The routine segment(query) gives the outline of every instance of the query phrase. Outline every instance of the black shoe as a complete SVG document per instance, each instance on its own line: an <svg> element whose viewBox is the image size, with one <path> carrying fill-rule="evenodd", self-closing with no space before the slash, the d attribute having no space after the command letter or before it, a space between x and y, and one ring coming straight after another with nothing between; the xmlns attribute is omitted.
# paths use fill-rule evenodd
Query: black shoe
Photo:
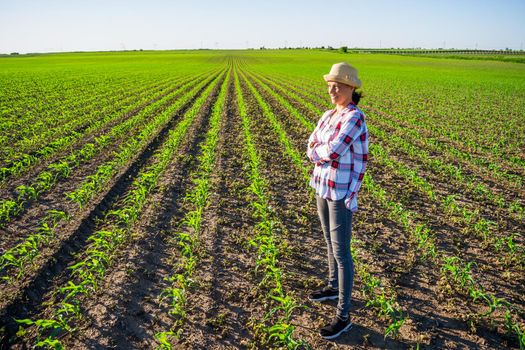
<svg viewBox="0 0 525 350"><path fill-rule="evenodd" d="M334 289L330 287L326 287L322 289L314 292L310 294L309 299L313 301L314 301L338 300L338 295L339 293L337 289Z"/></svg>
<svg viewBox="0 0 525 350"><path fill-rule="evenodd" d="M351 329L352 327L352 323L349 317L345 320L342 320L337 316L334 321L330 324L320 329L320 335L325 339L329 340L334 339L338 337L343 333Z"/></svg>

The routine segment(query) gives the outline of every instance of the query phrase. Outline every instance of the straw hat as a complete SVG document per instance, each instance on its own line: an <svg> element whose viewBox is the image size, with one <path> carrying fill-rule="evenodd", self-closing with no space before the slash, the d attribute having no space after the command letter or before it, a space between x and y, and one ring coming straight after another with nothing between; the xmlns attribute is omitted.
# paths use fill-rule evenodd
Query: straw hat
<svg viewBox="0 0 525 350"><path fill-rule="evenodd" d="M357 75L357 70L352 66L345 62L337 63L333 65L329 73L329 74L324 75L324 80L328 82L329 81L333 81L348 85L356 88L360 88L362 84L360 80Z"/></svg>

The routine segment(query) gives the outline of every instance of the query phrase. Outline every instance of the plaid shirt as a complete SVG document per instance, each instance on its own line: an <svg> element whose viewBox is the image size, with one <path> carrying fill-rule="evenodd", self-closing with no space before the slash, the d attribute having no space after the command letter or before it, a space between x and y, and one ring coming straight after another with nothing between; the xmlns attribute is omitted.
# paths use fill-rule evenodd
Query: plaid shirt
<svg viewBox="0 0 525 350"><path fill-rule="evenodd" d="M314 188L317 195L324 199L339 200L344 198L346 207L354 213L357 209L357 194L360 188L364 175L368 158L368 133L363 113L355 104L351 103L338 114L335 109L325 112L319 121L317 126L309 138L307 154L309 158L315 165L310 181L310 186ZM317 143L313 147L309 147L313 142Z"/></svg>

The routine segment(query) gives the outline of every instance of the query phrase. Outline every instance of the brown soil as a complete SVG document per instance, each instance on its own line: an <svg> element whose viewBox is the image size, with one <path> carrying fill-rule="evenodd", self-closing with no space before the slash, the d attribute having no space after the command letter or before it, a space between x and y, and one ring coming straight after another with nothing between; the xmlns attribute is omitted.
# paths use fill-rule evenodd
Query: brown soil
<svg viewBox="0 0 525 350"><path fill-rule="evenodd" d="M38 226L39 222L46 214L47 210L51 209L60 210L70 213L75 210L76 204L70 202L65 200L65 194L74 190L85 180L86 176L93 174L96 170L98 166L113 158L114 152L118 151L120 144L126 140L121 139L108 146L93 159L88 162L79 165L68 178L59 180L55 186L48 192L43 194L40 198L35 201L31 201L24 206L25 211L2 228L3 234L1 238L0 251L8 249L24 239L26 234L33 232ZM9 188L2 189L0 192L0 197L5 198L16 198L15 188L21 185L29 185L34 178L50 163L57 160L66 155L64 150L36 167L27 174L9 182ZM99 136L110 130L111 127L119 121L123 121L139 113L147 104L153 103L177 88L173 88L159 96L135 109L130 113L122 116L111 122L94 135L88 135L66 150L70 152L73 149L80 149L87 143L92 142L94 137ZM139 133L140 124L128 133L129 136ZM176 99L179 94L158 110L161 111Z"/></svg>
<svg viewBox="0 0 525 350"><path fill-rule="evenodd" d="M204 229L199 236L200 248L200 259L193 277L197 285L188 296L188 317L183 326L181 339L175 344L175 348L194 349L245 349L254 344L253 333L249 326L250 319L255 315L259 315L265 310L257 301L257 280L253 274L254 268L254 252L247 242L253 234L254 224L249 204L247 188L249 184L244 173L245 165L243 138L239 116L234 104L234 85L230 83L228 107L223 115L221 132L218 146L217 163L212 182L214 190L210 199L210 205L206 211L203 224Z"/></svg>
<svg viewBox="0 0 525 350"><path fill-rule="evenodd" d="M147 147L129 164L127 168L123 169L110 188L106 189L105 193L94 199L94 203L83 211L84 216L76 218L69 225L63 236L58 237L60 241L44 249L42 256L31 270L27 271L23 280L11 284L2 289L0 318L8 325L8 329L13 329L13 317L19 318L33 317L41 312L41 304L51 296L45 296L53 290L53 286L60 286L68 279L67 266L74 261L74 256L86 247L89 234L95 232L106 210L114 205L118 205L118 200L126 194L133 180L141 169L147 166L153 153L163 142L167 138L168 133L191 103L190 102L181 108L178 113L174 114L170 122L152 139ZM209 108L204 105L203 109ZM213 98L214 94L209 97Z"/></svg>
<svg viewBox="0 0 525 350"><path fill-rule="evenodd" d="M394 270L404 270L406 262L411 260L410 256L419 256L415 246L399 247L391 243L399 240L399 234L406 236L402 231L389 240L388 228L378 235L379 242L367 242L372 247L364 250L380 254L377 272L379 276L387 280L386 284L392 286L398 294L398 301L411 319L402 328L401 335L405 340L405 347L419 343L425 344L432 348L439 348L455 343L450 338L453 334L457 339L458 347L464 338L465 347L475 343L484 348L502 348L509 345L509 340L502 329L499 334L482 322L477 329L478 334L473 334L467 325L465 315L477 311L467 298L457 297L452 299L454 302L444 309L441 304L444 299L443 292L438 285L440 278L439 269L428 262L422 261L410 268L400 277L395 277L385 268L385 264ZM448 224L446 219L442 219L443 214L425 199L417 195L406 183L403 179L397 178L376 168L372 159L369 165L369 171L376 182L386 189L388 193L427 221L438 239L438 243L443 250L450 251L453 255L466 257L468 261L476 261L483 272L476 276L488 290L522 308L524 303L520 271L513 271L510 278L502 280L500 274L494 270L494 266L498 266L493 254L488 254L476 241L464 240L459 247L453 245L446 240L456 242L455 237L460 236L458 229ZM308 134L290 114L268 95L263 93L265 100L270 101L276 116L280 117L290 140L296 144L296 149L302 150ZM357 215L353 227L360 227L359 217L366 209L368 196L365 191L360 198L361 208ZM381 209L374 206L371 214L384 227L392 226L385 223L386 213L381 214ZM384 249L390 249L394 256L402 252L407 255L403 260L384 257ZM315 222L315 212L312 208L308 222ZM422 310L412 314L414 303ZM304 198L296 203L295 208L300 208ZM363 225L363 230L369 231L370 225ZM277 193L289 193L280 188ZM382 247L374 252L374 246ZM277 208L284 207L281 201ZM268 152L274 155L280 151ZM292 179L282 181L288 184ZM354 237L359 238L357 231ZM356 289L360 286L357 280ZM307 247L306 251L311 252ZM257 89L262 92L262 88Z"/></svg>
<svg viewBox="0 0 525 350"><path fill-rule="evenodd" d="M326 284L327 270L325 246L313 198L299 170L294 165L245 82L240 80L249 115L255 144L261 158L261 173L268 182L270 203L279 222L275 231L280 250L279 265L283 272L283 289L302 305L292 316L291 324L295 327L294 338L305 341L314 349L452 349L495 349L518 348L515 336L509 338L501 324L474 317L485 309L448 284L433 261L423 257L416 243L402 226L390 218L388 209L380 206L367 191L361 190L359 197L360 210L354 215L353 244L357 249L356 262L379 279L388 296L392 294L407 320L396 337L384 337L389 318L379 316L376 308L367 305L363 282L356 270L351 312L354 327L335 341L324 341L317 331L335 316L336 302L315 303L308 300L308 294ZM203 230L198 236L198 260L187 295L186 317L179 328L180 339L171 338L175 349L259 349L275 347L275 343L267 343L256 329L272 306L260 273L255 273L257 250L249 244L257 224L252 212L245 144L232 81L230 81L226 107L223 113L216 163L212 179L210 203L204 213ZM202 107L173 161L163 174L155 191L151 194L129 238L115 253L115 258L97 292L82 300L83 318L75 324L77 330L60 338L67 349L150 349L160 345L155 338L156 333L170 330L179 320L170 315L165 301L161 300L162 291L170 283L163 279L177 271L180 254L172 233L184 229L180 222L190 205L183 198L192 187L192 171L198 167L198 155L207 130L212 106L218 95L217 87ZM119 175L111 185L63 227L63 233L22 280L0 291L0 333L2 349L24 349L34 338L34 329L22 340L14 336L17 329L11 318L49 318L55 298L53 292L69 278L68 266L75 261L75 255L87 247L87 237L104 223L103 214L109 208L117 207L138 172L149 164L153 151L162 145L168 130L179 120L179 114ZM487 290L510 301L516 306L522 322L525 302L525 281L521 269L501 264L496 256L480 240L462 237L463 226L451 220L436 203L432 203L403 179L380 166L371 159L368 172L390 197L415 213L417 221L426 223L433 231L439 250L476 262L475 276ZM78 184L100 162L98 157L94 165L84 167L36 203L15 225L26 230L34 228L40 215L35 208L62 207L59 195ZM254 84L286 131L295 149L303 154L309 133L290 113L259 86ZM519 228L515 222L505 221L500 211L483 210L483 214L501 223L498 235ZM461 192L461 188L426 171L422 176L449 193ZM414 160L394 151L393 157L406 164L414 164ZM472 197L461 194L459 199L475 206L481 206ZM294 103L310 120L318 119Z"/></svg>
<svg viewBox="0 0 525 350"><path fill-rule="evenodd" d="M170 237L177 228L177 223L184 215L184 195L191 186L190 175L197 165L196 158L199 152L199 145L206 130L213 96L211 97L190 128L177 156L164 173L157 189L152 195L138 222L133 229L133 237L128 246L122 248L112 270L107 276L99 292L83 304L87 314L77 333L70 335L65 342L66 348L83 349L94 349L114 348L118 349L151 348L156 347L155 334L169 329L173 321L169 318L167 309L160 300L161 291L169 285L164 279L171 275L178 253L170 243Z"/></svg>

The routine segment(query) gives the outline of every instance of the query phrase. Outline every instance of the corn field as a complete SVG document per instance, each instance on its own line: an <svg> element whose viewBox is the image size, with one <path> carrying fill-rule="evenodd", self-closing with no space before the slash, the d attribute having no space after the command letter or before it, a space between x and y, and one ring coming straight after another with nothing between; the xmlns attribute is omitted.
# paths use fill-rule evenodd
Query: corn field
<svg viewBox="0 0 525 350"><path fill-rule="evenodd" d="M56 54L0 58L0 337L2 349L48 348L53 349L338 349L342 348L437 349L525 349L525 65L517 63L371 54L350 54L305 50L173 51ZM355 214L351 248L356 273L351 311L354 328L335 342L323 341L317 333L335 314L335 303L318 304L307 300L312 291L325 286L328 268L324 240L308 180L313 167L306 158L306 142L323 112L332 107L322 77L335 62L347 61L358 68L363 85L362 107L371 136L368 169L359 195L359 211Z"/></svg>

